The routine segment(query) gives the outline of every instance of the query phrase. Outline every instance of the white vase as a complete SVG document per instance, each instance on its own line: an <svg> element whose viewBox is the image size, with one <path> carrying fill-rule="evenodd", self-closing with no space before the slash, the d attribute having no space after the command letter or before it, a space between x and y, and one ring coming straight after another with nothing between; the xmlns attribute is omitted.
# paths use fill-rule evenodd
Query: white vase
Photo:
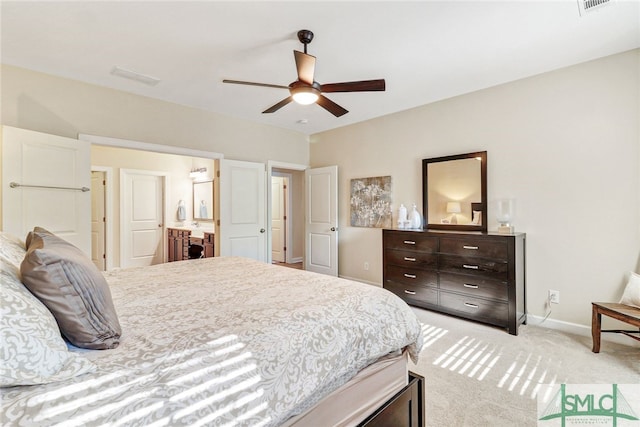
<svg viewBox="0 0 640 427"><path fill-rule="evenodd" d="M417 210L416 205L414 204L412 209L410 221L410 228L414 229L418 229L422 228L422 219L421 215Z"/></svg>

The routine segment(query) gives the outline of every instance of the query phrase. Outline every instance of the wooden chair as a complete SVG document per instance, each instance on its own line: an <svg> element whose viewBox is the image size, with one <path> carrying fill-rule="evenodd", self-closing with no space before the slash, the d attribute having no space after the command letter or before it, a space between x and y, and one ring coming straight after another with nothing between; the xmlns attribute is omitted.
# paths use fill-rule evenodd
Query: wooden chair
<svg viewBox="0 0 640 427"><path fill-rule="evenodd" d="M636 340L640 341L640 337L632 334L640 334L640 308L618 303L614 303L592 302L592 332L593 344L592 351L598 354L600 350L601 334L603 332L620 333L628 336ZM601 330L601 322L602 314L629 324L638 328L638 330Z"/></svg>

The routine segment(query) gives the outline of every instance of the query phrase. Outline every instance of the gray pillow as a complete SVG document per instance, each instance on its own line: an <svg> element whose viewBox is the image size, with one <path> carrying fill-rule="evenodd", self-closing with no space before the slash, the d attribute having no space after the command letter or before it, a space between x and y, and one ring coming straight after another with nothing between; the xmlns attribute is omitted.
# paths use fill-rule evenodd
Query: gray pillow
<svg viewBox="0 0 640 427"><path fill-rule="evenodd" d="M75 346L90 349L110 349L118 346L121 334L121 329L113 303L108 285L104 277L88 257L73 245L42 228L37 227L29 234L27 253L20 267L23 283L51 312L56 320L63 335Z"/></svg>

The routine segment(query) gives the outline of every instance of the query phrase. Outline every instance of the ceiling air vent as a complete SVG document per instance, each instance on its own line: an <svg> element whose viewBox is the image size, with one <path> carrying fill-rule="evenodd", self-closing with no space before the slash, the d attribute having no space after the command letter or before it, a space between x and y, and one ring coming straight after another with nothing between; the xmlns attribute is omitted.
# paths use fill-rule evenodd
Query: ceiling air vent
<svg viewBox="0 0 640 427"><path fill-rule="evenodd" d="M597 10L606 5L612 2L614 0L577 0L579 9L580 16L584 16L585 14L594 10Z"/></svg>
<svg viewBox="0 0 640 427"><path fill-rule="evenodd" d="M111 74L121 77L136 81L150 86L156 86L160 81L160 79L132 71L117 66L112 69Z"/></svg>

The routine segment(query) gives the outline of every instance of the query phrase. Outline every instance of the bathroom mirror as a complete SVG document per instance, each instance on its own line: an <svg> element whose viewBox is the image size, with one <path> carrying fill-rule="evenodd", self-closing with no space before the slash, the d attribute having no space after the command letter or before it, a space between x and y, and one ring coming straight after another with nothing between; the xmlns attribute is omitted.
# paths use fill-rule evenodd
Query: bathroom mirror
<svg viewBox="0 0 640 427"><path fill-rule="evenodd" d="M487 151L433 158L423 159L423 210L425 218L425 228L432 229L472 231L487 232Z"/></svg>
<svg viewBox="0 0 640 427"><path fill-rule="evenodd" d="M209 221L213 221L213 181L193 182L193 216L194 220Z"/></svg>

